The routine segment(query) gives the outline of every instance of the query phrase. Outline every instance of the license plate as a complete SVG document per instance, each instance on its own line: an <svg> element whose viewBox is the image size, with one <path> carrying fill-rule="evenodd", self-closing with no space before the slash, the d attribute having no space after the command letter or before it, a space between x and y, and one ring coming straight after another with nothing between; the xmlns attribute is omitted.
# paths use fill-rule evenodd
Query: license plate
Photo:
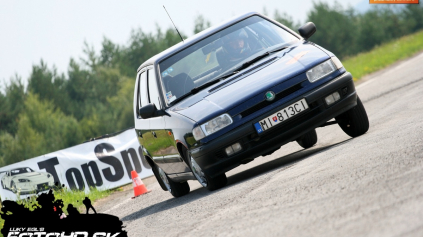
<svg viewBox="0 0 423 237"><path fill-rule="evenodd" d="M259 134L275 126L280 124L289 119L306 110L309 108L307 103L305 99L302 99L298 101L269 116L266 118L254 124L255 127L258 134Z"/></svg>

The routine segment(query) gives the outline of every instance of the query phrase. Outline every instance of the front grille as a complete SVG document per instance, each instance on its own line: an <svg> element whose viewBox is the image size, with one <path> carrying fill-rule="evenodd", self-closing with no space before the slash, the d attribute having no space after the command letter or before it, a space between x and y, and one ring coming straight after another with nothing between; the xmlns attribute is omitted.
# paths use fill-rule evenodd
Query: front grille
<svg viewBox="0 0 423 237"><path fill-rule="evenodd" d="M276 99L272 101L267 101L265 100L259 103L240 113L243 116L241 117L245 117L268 106L268 105L282 99L287 96L301 89L302 88L301 83L299 83L283 91L276 94Z"/></svg>
<svg viewBox="0 0 423 237"><path fill-rule="evenodd" d="M222 159L226 158L227 157L226 153L222 150L217 152L216 151L215 155L217 158Z"/></svg>

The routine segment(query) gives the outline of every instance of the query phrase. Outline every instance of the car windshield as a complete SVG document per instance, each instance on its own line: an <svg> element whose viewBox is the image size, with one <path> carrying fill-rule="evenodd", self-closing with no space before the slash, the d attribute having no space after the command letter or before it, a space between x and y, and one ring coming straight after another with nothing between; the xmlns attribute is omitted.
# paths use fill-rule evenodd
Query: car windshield
<svg viewBox="0 0 423 237"><path fill-rule="evenodd" d="M12 176L15 175L26 173L34 172L33 170L27 167L23 168L18 168L10 171L10 172Z"/></svg>
<svg viewBox="0 0 423 237"><path fill-rule="evenodd" d="M160 73L166 99L169 104L178 98L188 93L194 88L199 87L228 73L256 56L278 47L287 46L299 40L299 39L279 26L269 21L258 16L252 16L208 37L160 62L159 65Z"/></svg>

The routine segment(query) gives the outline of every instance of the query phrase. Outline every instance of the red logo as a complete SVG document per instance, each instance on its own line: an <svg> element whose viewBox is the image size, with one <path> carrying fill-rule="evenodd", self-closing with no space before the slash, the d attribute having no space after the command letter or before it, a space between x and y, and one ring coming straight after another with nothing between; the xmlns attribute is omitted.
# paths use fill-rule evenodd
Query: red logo
<svg viewBox="0 0 423 237"><path fill-rule="evenodd" d="M274 122L277 122L277 117L275 116L272 118Z"/></svg>

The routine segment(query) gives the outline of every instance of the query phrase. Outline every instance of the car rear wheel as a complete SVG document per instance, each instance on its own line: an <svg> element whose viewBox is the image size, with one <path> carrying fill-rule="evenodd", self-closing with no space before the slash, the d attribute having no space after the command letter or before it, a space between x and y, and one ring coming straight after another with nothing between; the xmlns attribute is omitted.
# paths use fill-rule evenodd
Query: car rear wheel
<svg viewBox="0 0 423 237"><path fill-rule="evenodd" d="M313 146L317 143L318 137L317 139L317 134L315 129L313 129L302 136L296 139L297 143L302 147L305 149L309 148Z"/></svg>
<svg viewBox="0 0 423 237"><path fill-rule="evenodd" d="M154 166L159 177L156 176L162 188L165 187L164 191L165 190L169 191L174 197L179 197L187 194L190 192L190 188L188 183L187 182L187 181L181 183L172 181L167 175L160 167L156 166Z"/></svg>
<svg viewBox="0 0 423 237"><path fill-rule="evenodd" d="M348 135L352 137L357 137L367 132L369 128L369 122L367 114L365 109L359 97L357 97L357 105L353 108L347 111L340 115L335 118L342 130Z"/></svg>
<svg viewBox="0 0 423 237"><path fill-rule="evenodd" d="M211 191L224 187L227 183L227 178L225 174L222 174L216 177L212 178L205 173L197 163L194 158L190 155L190 166L193 173L196 178L200 183L201 185Z"/></svg>

